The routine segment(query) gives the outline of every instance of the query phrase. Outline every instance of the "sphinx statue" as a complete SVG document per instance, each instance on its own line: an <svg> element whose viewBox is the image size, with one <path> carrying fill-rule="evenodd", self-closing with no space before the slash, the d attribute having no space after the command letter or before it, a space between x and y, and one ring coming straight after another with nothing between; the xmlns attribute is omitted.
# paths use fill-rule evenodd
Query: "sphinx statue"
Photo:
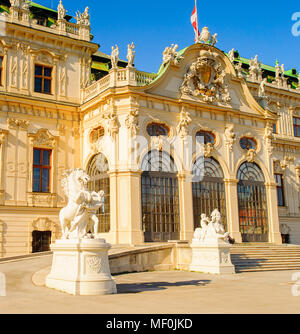
<svg viewBox="0 0 300 334"><path fill-rule="evenodd" d="M224 231L224 227L222 223L222 219L221 214L218 209L215 209L211 214L211 218L209 221L209 218L204 214L201 215L201 228L197 228L194 233L193 242L194 243L204 243L214 241L221 240L227 243L229 243L229 233Z"/></svg>

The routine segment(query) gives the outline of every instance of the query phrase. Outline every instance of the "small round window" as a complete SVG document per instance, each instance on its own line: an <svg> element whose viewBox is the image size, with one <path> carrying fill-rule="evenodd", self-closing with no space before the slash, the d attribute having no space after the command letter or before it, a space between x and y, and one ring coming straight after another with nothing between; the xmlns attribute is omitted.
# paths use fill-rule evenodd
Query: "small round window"
<svg viewBox="0 0 300 334"><path fill-rule="evenodd" d="M104 136L105 132L103 127L100 126L100 127L93 129L90 134L90 142L92 143L96 143L98 140L99 139Z"/></svg>
<svg viewBox="0 0 300 334"><path fill-rule="evenodd" d="M202 131L202 130L196 133L196 139L198 142L202 142L203 139L204 144L208 144L209 143L213 145L215 144L215 136L212 132L206 131Z"/></svg>
<svg viewBox="0 0 300 334"><path fill-rule="evenodd" d="M242 149L249 150L251 149L256 150L257 146L257 144L255 140L252 138L244 137L240 139L240 145Z"/></svg>
<svg viewBox="0 0 300 334"><path fill-rule="evenodd" d="M152 123L147 126L147 132L149 136L168 136L169 134L169 129L166 125L157 123Z"/></svg>

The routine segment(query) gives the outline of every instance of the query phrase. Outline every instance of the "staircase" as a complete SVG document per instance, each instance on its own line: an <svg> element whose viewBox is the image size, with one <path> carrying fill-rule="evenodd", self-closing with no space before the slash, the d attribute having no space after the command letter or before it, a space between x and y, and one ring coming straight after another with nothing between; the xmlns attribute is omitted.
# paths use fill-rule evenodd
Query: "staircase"
<svg viewBox="0 0 300 334"><path fill-rule="evenodd" d="M231 249L231 259L235 267L237 273L242 272L272 271L285 270L300 270L300 246L292 245L281 245L259 244L261 245L253 244L233 245Z"/></svg>

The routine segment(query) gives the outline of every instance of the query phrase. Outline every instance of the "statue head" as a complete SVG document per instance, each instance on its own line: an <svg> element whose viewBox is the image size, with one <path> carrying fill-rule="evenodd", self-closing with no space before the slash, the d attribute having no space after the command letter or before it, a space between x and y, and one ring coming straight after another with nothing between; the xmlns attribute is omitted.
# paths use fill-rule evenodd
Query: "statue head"
<svg viewBox="0 0 300 334"><path fill-rule="evenodd" d="M218 209L215 209L211 214L212 222L220 222L221 220L221 214Z"/></svg>
<svg viewBox="0 0 300 334"><path fill-rule="evenodd" d="M67 196L69 195L69 191L74 188L79 189L84 189L89 181L90 179L89 175L82 169L80 168L75 168L77 169L72 169L68 170L63 174L63 178L61 182L63 189Z"/></svg>

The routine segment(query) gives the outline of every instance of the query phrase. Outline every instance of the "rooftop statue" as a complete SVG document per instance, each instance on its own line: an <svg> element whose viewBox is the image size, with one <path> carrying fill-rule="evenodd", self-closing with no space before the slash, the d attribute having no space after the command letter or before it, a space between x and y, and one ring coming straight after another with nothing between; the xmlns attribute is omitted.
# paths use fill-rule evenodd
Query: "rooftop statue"
<svg viewBox="0 0 300 334"><path fill-rule="evenodd" d="M58 20L64 20L64 19L66 15L66 11L62 3L62 0L60 0L57 10L58 12Z"/></svg>
<svg viewBox="0 0 300 334"><path fill-rule="evenodd" d="M217 33L216 33L213 35L209 32L208 27L203 27L199 38L197 39L196 43L198 43L202 42L206 44L211 44L213 47L218 42L217 39Z"/></svg>
<svg viewBox="0 0 300 334"><path fill-rule="evenodd" d="M77 24L86 26L90 26L90 16L88 10L89 12L89 7L86 7L84 12L82 14L78 11L77 10L76 16Z"/></svg>
<svg viewBox="0 0 300 334"><path fill-rule="evenodd" d="M60 211L59 217L62 229L62 239L78 239L88 237L88 232L91 232L92 236L95 238L98 231L98 227L99 221L96 213L98 209L104 206L104 191L96 192L87 190L87 184L90 178L85 172L84 170L78 168L76 169L67 170L62 181L62 186L68 198L68 205Z"/></svg>
<svg viewBox="0 0 300 334"><path fill-rule="evenodd" d="M118 45L116 45L114 46L116 47L112 46L111 59L112 69L117 69L117 67L119 59L119 50Z"/></svg>
<svg viewBox="0 0 300 334"><path fill-rule="evenodd" d="M165 64L169 62L169 61L173 61L177 65L182 58L183 57L179 57L177 50L178 49L178 45L176 44L172 44L171 47L166 47L163 53L163 64Z"/></svg>
<svg viewBox="0 0 300 334"><path fill-rule="evenodd" d="M135 51L133 51L135 47L134 43L133 42L130 44L128 44L127 61L128 59L128 67L133 67L135 56Z"/></svg>

